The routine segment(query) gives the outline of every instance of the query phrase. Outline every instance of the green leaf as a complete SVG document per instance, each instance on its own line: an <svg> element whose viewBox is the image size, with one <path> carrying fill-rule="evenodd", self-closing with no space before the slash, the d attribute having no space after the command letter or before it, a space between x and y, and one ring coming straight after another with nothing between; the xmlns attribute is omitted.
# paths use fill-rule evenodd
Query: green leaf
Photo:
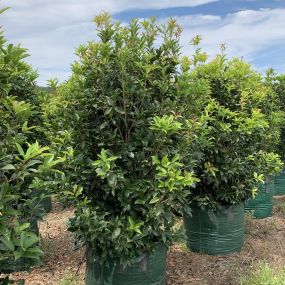
<svg viewBox="0 0 285 285"><path fill-rule="evenodd" d="M156 197L154 197L150 200L149 204L153 204L158 202L159 200L160 202L160 198Z"/></svg>
<svg viewBox="0 0 285 285"><path fill-rule="evenodd" d="M120 235L121 231L121 228L115 228L117 229L113 232L112 237L113 238L115 239L116 238Z"/></svg>
<svg viewBox="0 0 285 285"><path fill-rule="evenodd" d="M20 147L22 146L18 144L18 143L16 143L17 149L20 155L24 158L25 157L25 153L22 147Z"/></svg>
<svg viewBox="0 0 285 285"><path fill-rule="evenodd" d="M121 114L125 114L124 108L123 110L121 107L116 106L114 109L117 113Z"/></svg>
<svg viewBox="0 0 285 285"><path fill-rule="evenodd" d="M29 232L22 232L20 236L20 245L23 250L27 250L30 247L36 244L39 240L38 236L36 234Z"/></svg>
<svg viewBox="0 0 285 285"><path fill-rule="evenodd" d="M106 97L106 100L109 105L112 106L114 105L114 101L109 97Z"/></svg>
<svg viewBox="0 0 285 285"><path fill-rule="evenodd" d="M9 237L5 236L2 236L0 239L0 240L7 248L8 249L12 252L15 250L15 246L12 241L11 241Z"/></svg>
<svg viewBox="0 0 285 285"><path fill-rule="evenodd" d="M15 167L11 164L9 164L1 168L3 170L15 170Z"/></svg>
<svg viewBox="0 0 285 285"><path fill-rule="evenodd" d="M21 225L16 227L16 229L18 233L23 231L30 227L30 223L23 223L25 224L21 224Z"/></svg>
<svg viewBox="0 0 285 285"><path fill-rule="evenodd" d="M43 255L44 253L40 249L36 247L37 248L30 248L24 251L23 255L21 256L23 257L35 259L40 259Z"/></svg>
<svg viewBox="0 0 285 285"><path fill-rule="evenodd" d="M1 9L0 10L0 14L4 13L6 10L10 9L10 7L6 7Z"/></svg>

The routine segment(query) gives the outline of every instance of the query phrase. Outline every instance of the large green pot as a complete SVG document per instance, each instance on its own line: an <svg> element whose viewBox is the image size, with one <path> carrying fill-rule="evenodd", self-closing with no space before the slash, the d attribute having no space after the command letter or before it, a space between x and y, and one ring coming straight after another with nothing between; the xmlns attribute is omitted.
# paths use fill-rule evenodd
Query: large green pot
<svg viewBox="0 0 285 285"><path fill-rule="evenodd" d="M255 199L249 199L245 204L245 210L253 213L253 217L257 219L261 219L265 218L270 217L273 215L273 205L274 185L274 181L272 180L263 184L259 186L259 191Z"/></svg>
<svg viewBox="0 0 285 285"><path fill-rule="evenodd" d="M149 255L147 253L142 255L133 266L128 267L124 268L117 263L116 260L108 260L108 264L103 265L97 260L93 257L91 249L87 247L87 261L85 285L166 285L166 261L167 249L164 245L159 245L153 254Z"/></svg>
<svg viewBox="0 0 285 285"><path fill-rule="evenodd" d="M34 190L32 194L32 198L36 198L36 202L37 201L39 205L38 205L42 212L43 209L45 214L51 212L52 208L52 200L50 195L48 195L49 193L45 190Z"/></svg>
<svg viewBox="0 0 285 285"><path fill-rule="evenodd" d="M184 214L184 223L186 231L187 241L187 246L192 252L205 253L211 255L224 255L240 251L244 243L244 204L240 204L240 205L225 207L220 211L216 212L208 209L193 208L192 215Z"/></svg>
<svg viewBox="0 0 285 285"><path fill-rule="evenodd" d="M51 212L52 208L52 202L51 197L48 197L44 198L41 202L41 204L45 211L47 213Z"/></svg>
<svg viewBox="0 0 285 285"><path fill-rule="evenodd" d="M285 195L285 171L283 170L279 175L275 177L274 182L275 191L274 195L278 196L282 196Z"/></svg>

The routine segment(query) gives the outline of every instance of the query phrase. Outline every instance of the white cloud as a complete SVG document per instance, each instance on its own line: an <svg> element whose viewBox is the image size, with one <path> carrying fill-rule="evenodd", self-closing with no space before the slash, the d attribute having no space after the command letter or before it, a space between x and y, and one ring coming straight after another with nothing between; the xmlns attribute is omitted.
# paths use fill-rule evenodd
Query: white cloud
<svg viewBox="0 0 285 285"><path fill-rule="evenodd" d="M189 39L198 34L203 36L203 47L211 54L218 52L220 43L226 43L228 50L229 56L242 56L249 60L255 60L261 51L275 45L281 45L285 46L285 35L284 31L285 23L285 9L262 9L257 11L251 10L242 11L232 14L227 15L224 19L219 19L212 16L196 27L192 23L192 16L189 16L189 20L187 22L187 17L177 18L178 22L183 24L184 30L182 41L184 45L184 51L189 53ZM202 18L206 16L201 16Z"/></svg>
<svg viewBox="0 0 285 285"><path fill-rule="evenodd" d="M95 32L95 26L90 22L94 16L102 11L106 11L113 14L129 10L138 9L158 9L176 7L190 7L217 1L218 0L178 0L174 1L164 0L157 0L153 1L147 0L136 1L128 0L103 0L99 1L83 0L48 0L1 0L0 4L4 7L8 6L12 8L0 17L3 24L7 38L13 42L19 42L30 50L31 57L28 59L39 71L41 76L39 82L40 84L44 84L47 77L52 74L52 70L62 79L67 78L67 72L69 65L74 59L73 53L75 48L80 44L94 38Z"/></svg>
<svg viewBox="0 0 285 285"><path fill-rule="evenodd" d="M81 0L48 0L0 0L1 6L10 6L14 8L0 16L6 31L6 35L12 42L20 42L30 50L31 56L29 60L39 71L41 75L39 83L44 84L46 79L57 76L61 79L67 79L69 66L74 60L74 50L80 43L84 43L95 38L95 28L91 21L93 16L103 10L116 13L132 9L156 9L183 6L194 6L199 4L212 2L215 0L179 0L175 1L165 0L144 0L135 2L130 0L103 0L99 1ZM192 37L198 34L203 36L203 47L212 55L219 51L219 43L227 43L229 55L243 56L249 60L254 60L270 46L285 44L285 9L263 9L259 10L247 10L228 15L223 18L213 15L192 15L180 17L175 17L184 29L182 40L184 53L190 54L191 50L189 42Z"/></svg>
<svg viewBox="0 0 285 285"><path fill-rule="evenodd" d="M62 1L54 0L24 0L3 0L1 5L13 7L7 14L3 16L4 20L9 27L12 26L14 32L23 33L28 30L29 32L34 31L39 31L52 29L61 26L78 23L84 21L90 21L93 16L103 11L106 11L113 14L128 10L143 9L158 9L178 7L191 7L216 1L218 0L178 0L174 1L166 0L142 0L138 1L128 0L99 0L95 1L89 0L60 0Z"/></svg>
<svg viewBox="0 0 285 285"><path fill-rule="evenodd" d="M217 25L222 22L222 18L220 16L212 15L207 15L197 14L199 15L180 16L176 16L174 17L182 28L187 31L191 29L193 29L193 27L197 27L199 29L203 27L209 27L207 26ZM162 19L159 21L164 22L168 21L166 20L168 19Z"/></svg>
<svg viewBox="0 0 285 285"><path fill-rule="evenodd" d="M39 82L41 85L45 85L46 80L52 77L57 77L63 80L68 78L69 72L68 72L70 64L74 61L75 56L74 55L75 48L79 46L79 44L84 43L95 38L96 34L93 23L82 23L74 25L59 27L60 28L50 31L36 34L29 37L18 38L14 40L23 44L23 46L28 48L31 56L26 60L38 69L40 75Z"/></svg>

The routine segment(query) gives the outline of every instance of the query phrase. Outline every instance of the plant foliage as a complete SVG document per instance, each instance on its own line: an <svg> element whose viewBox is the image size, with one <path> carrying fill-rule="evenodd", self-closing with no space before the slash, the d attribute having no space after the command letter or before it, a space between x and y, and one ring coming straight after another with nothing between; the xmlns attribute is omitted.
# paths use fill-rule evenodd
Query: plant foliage
<svg viewBox="0 0 285 285"><path fill-rule="evenodd" d="M41 179L41 175L47 173L53 165L53 158L52 154L48 153L49 148L40 146L38 142L28 143L33 131L36 127L30 124L30 122L35 112L31 102L24 101L30 93L33 93L35 74L30 67L23 60L26 56L26 50L18 46L7 44L2 34L0 36L0 273L13 271L14 265L21 260L25 260L24 265L27 270L35 260L39 260L43 254L38 245L39 237L32 224L36 219L42 215L42 209L40 205L41 200L44 196L44 193L41 197L35 193L39 188L40 183L42 188L44 183ZM2 282L8 282L6 277Z"/></svg>
<svg viewBox="0 0 285 285"><path fill-rule="evenodd" d="M69 172L73 186L70 191L65 191L68 197L76 196L77 205L75 216L70 225L70 230L76 232L79 239L91 247L95 255L103 261L109 257L118 258L120 263L129 264L145 250L151 250L160 242L168 244L174 240L173 228L175 221L174 211L179 211L180 205L185 203L191 187L198 180L193 176L191 164L186 166L182 162L184 154L189 155L186 147L193 136L190 126L182 117L180 105L177 100L178 90L177 80L180 51L179 38L181 29L172 18L166 25L157 25L154 19L140 21L134 20L127 26L112 22L108 14L102 14L93 19L97 26L99 41L80 46L77 51L79 59L73 66L73 74L69 81L55 91L51 102L63 102L63 109L56 103L52 111L47 107L45 112L47 120L55 134L54 144L58 143L58 149L65 145L69 151L73 149L73 161L76 166L76 176ZM51 118L57 117L58 111L62 113L61 120L52 122ZM60 138L67 133L69 137L60 144ZM67 126L63 135L60 125ZM68 163L64 168L70 170ZM158 38L161 43L157 44Z"/></svg>
<svg viewBox="0 0 285 285"><path fill-rule="evenodd" d="M197 189L190 194L190 201L192 205L217 209L223 206L238 204L255 195L259 184L263 182L266 176L272 175L280 170L282 165L278 155L274 153L280 136L280 129L284 116L279 107L276 93L270 87L264 84L262 76L253 70L250 65L239 58L227 59L224 46L220 54L208 62L207 56L199 47L201 39L197 36L192 42L195 48L195 52L192 58L185 57L181 62L182 74L180 78L180 97L187 103L182 105L187 106L184 113L194 122L202 126L196 145L196 150L200 149L195 171L200 181L197 185Z"/></svg>

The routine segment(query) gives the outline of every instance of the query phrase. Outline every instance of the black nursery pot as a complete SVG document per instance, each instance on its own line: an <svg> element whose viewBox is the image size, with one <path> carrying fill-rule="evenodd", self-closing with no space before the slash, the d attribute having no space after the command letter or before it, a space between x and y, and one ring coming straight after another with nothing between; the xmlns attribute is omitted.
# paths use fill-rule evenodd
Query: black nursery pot
<svg viewBox="0 0 285 285"><path fill-rule="evenodd" d="M136 261L134 265L125 268L116 262L118 261L114 259L113 260L109 259L107 263L101 265L100 261L95 259L92 254L92 249L88 246L86 253L87 259L87 263L85 284L88 285L166 285L166 262L167 248L160 244L156 249L154 253L150 254L146 253L142 254Z"/></svg>

